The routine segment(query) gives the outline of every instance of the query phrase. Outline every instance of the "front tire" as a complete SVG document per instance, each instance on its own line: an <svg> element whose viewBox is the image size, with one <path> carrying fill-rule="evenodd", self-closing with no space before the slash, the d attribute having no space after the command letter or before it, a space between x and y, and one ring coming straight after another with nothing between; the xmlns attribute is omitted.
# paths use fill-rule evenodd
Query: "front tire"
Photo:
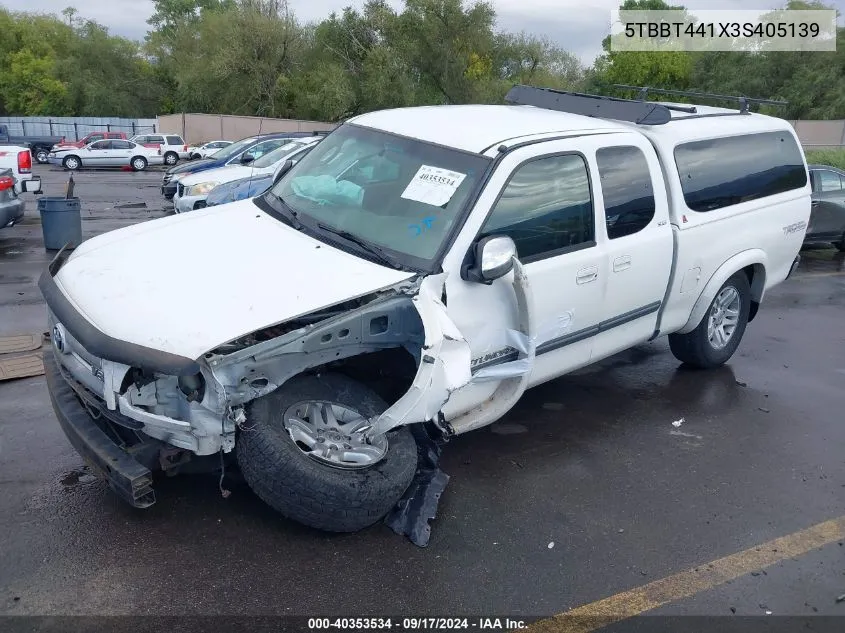
<svg viewBox="0 0 845 633"><path fill-rule="evenodd" d="M164 156L164 163L169 166L175 165L178 161L178 155L173 152L167 152Z"/></svg>
<svg viewBox="0 0 845 633"><path fill-rule="evenodd" d="M147 160L143 157L139 156L133 158L130 162L131 166L134 171L144 171L148 165Z"/></svg>
<svg viewBox="0 0 845 633"><path fill-rule="evenodd" d="M341 374L326 374L321 376L302 375L291 379L274 392L251 402L247 425L240 433L236 446L237 459L247 483L260 498L284 516L306 525L331 532L352 532L368 527L386 515L402 496L412 481L417 465L416 443L407 427L400 427L375 440L372 446L352 445L344 429L357 426L387 409L388 404L363 385ZM351 453L357 455L358 463L331 462ZM326 444L342 449L349 446L350 452L327 449ZM308 416L320 420L309 426ZM345 418L337 412L352 412Z"/></svg>
<svg viewBox="0 0 845 633"><path fill-rule="evenodd" d="M696 329L686 334L669 334L670 348L674 356L683 363L700 368L712 368L722 365L730 359L739 345L747 325L751 304L750 284L746 274L741 270L727 280L717 293Z"/></svg>
<svg viewBox="0 0 845 633"><path fill-rule="evenodd" d="M73 171L79 170L81 167L81 160L76 156L66 156L63 161L63 167L68 170Z"/></svg>

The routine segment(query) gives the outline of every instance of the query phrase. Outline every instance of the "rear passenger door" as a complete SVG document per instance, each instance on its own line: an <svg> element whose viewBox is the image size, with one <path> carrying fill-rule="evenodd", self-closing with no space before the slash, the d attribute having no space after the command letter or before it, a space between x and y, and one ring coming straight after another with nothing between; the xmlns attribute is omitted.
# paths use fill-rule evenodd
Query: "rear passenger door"
<svg viewBox="0 0 845 633"><path fill-rule="evenodd" d="M595 162L597 188L598 240L604 243L604 255L608 272L604 301L604 316L593 350L593 360L608 356L650 339L656 328L658 314L665 297L673 261L673 236L669 218L668 201L659 161L650 143L639 134L617 134L601 137L602 146L595 149L590 158Z"/></svg>
<svg viewBox="0 0 845 633"><path fill-rule="evenodd" d="M128 165L132 156L134 148L133 144L124 140L110 140L111 145L112 165L115 166L119 166Z"/></svg>

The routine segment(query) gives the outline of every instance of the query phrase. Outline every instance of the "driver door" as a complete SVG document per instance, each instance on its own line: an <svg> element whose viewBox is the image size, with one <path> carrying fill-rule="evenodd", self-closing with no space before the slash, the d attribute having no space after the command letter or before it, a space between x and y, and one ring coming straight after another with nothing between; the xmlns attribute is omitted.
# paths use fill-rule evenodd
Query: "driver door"
<svg viewBox="0 0 845 633"><path fill-rule="evenodd" d="M442 265L450 272L446 282L447 313L471 347L473 381L452 394L443 411L446 420L456 420L455 431L470 430L459 428L462 415L490 401L502 381L481 377L492 369L503 373L504 379L527 373L527 387L589 364L595 335L602 319L607 267L603 241L597 240L594 183L598 182L585 155L591 145L590 137L537 143L511 152L498 166ZM473 247L481 238L504 235L513 238L527 284L527 315L519 312L513 271L489 283L470 281L462 271L472 259ZM530 367L512 362L524 354L528 343L536 352ZM520 322L531 321L533 336L514 336Z"/></svg>
<svg viewBox="0 0 845 633"><path fill-rule="evenodd" d="M89 145L89 146L83 161L88 167L98 167L107 166L109 163L109 150L111 141L107 140L101 140Z"/></svg>

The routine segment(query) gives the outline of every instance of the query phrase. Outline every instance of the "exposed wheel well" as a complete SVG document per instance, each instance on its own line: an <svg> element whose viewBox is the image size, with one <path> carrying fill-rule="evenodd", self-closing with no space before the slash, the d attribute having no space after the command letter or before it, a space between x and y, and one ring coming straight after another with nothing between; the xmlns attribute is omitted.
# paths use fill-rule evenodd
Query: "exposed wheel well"
<svg viewBox="0 0 845 633"><path fill-rule="evenodd" d="M751 289L751 303L749 315L749 322L754 319L759 309L760 303L762 299L765 287L766 279L766 272L763 264L752 264L744 268L743 271L748 278Z"/></svg>
<svg viewBox="0 0 845 633"><path fill-rule="evenodd" d="M336 371L344 374L362 383L371 389L390 405L400 399L411 387L417 371L417 363L414 357L403 347L394 347L371 353L358 355L324 366L325 370Z"/></svg>

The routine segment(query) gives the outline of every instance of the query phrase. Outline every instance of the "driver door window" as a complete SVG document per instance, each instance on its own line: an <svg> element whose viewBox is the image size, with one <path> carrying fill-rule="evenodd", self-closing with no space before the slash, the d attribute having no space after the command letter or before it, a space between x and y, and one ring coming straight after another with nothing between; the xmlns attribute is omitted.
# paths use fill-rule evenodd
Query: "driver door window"
<svg viewBox="0 0 845 633"><path fill-rule="evenodd" d="M579 248L594 246L594 214L587 167L583 157L576 153L542 158L528 162L514 172L482 229L482 235L508 235L514 240L520 261L527 263Z"/></svg>

